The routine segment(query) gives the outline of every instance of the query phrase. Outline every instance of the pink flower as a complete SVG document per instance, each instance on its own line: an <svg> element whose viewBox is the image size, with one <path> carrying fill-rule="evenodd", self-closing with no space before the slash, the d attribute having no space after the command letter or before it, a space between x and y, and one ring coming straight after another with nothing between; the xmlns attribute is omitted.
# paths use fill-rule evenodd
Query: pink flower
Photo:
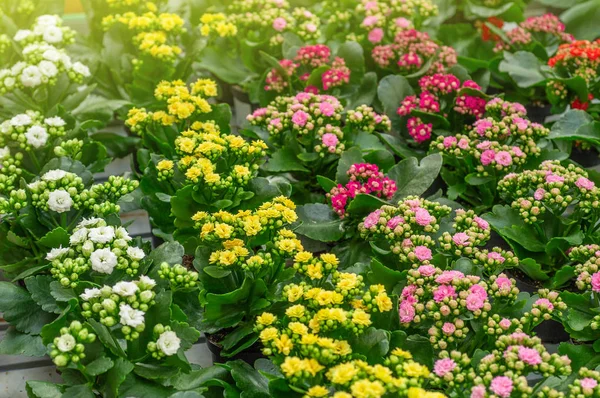
<svg viewBox="0 0 600 398"><path fill-rule="evenodd" d="M470 286L472 287L469 289L471 293L476 295L480 297L485 300L488 296L487 292L483 286L475 284L477 285Z"/></svg>
<svg viewBox="0 0 600 398"><path fill-rule="evenodd" d="M335 106L332 104L328 102L323 102L319 104L319 109L322 114L329 117L333 115L335 112Z"/></svg>
<svg viewBox="0 0 600 398"><path fill-rule="evenodd" d="M485 301L482 297L476 294L472 293L467 296L466 301L466 305L467 309L471 311L475 311L480 309L484 307Z"/></svg>
<svg viewBox="0 0 600 398"><path fill-rule="evenodd" d="M518 349L518 356L520 360L528 364L533 366L541 364L542 360L541 356L538 351L532 348L528 348L521 345Z"/></svg>
<svg viewBox="0 0 600 398"><path fill-rule="evenodd" d="M318 94L319 90L316 86L312 85L309 85L305 87L304 91L305 93Z"/></svg>
<svg viewBox="0 0 600 398"><path fill-rule="evenodd" d="M305 126L309 116L307 113L301 110L297 110L293 115L292 118L292 122L296 125L301 127Z"/></svg>
<svg viewBox="0 0 600 398"><path fill-rule="evenodd" d="M432 253L430 249L425 246L416 246L414 250L415 256L416 256L418 260L422 261L431 260L432 258Z"/></svg>
<svg viewBox="0 0 600 398"><path fill-rule="evenodd" d="M509 329L511 325L511 321L508 319L507 318L503 318L499 323L499 326L504 330L505 330Z"/></svg>
<svg viewBox="0 0 600 398"><path fill-rule="evenodd" d="M509 337L516 340L518 342L522 342L525 338L529 337L526 333L520 332L513 332Z"/></svg>
<svg viewBox="0 0 600 398"><path fill-rule="evenodd" d="M295 97L298 101L303 102L310 100L313 97L307 92L299 92Z"/></svg>
<svg viewBox="0 0 600 398"><path fill-rule="evenodd" d="M462 149L467 149L469 147L469 143L467 139L463 138L461 138L458 143L458 147Z"/></svg>
<svg viewBox="0 0 600 398"><path fill-rule="evenodd" d="M451 372L455 369L457 365L456 364L452 359L448 358L444 358L437 361L436 362L434 366L434 372L438 377L442 377Z"/></svg>
<svg viewBox="0 0 600 398"><path fill-rule="evenodd" d="M342 193L335 195L331 198L334 209L343 211L345 208L347 201L347 195L346 195Z"/></svg>
<svg viewBox="0 0 600 398"><path fill-rule="evenodd" d="M451 335L455 332L456 328L456 327L453 323L447 322L443 324L442 329L443 333L447 335Z"/></svg>
<svg viewBox="0 0 600 398"><path fill-rule="evenodd" d="M541 200L543 199L546 192L543 188L540 188L535 191L534 196L535 200Z"/></svg>
<svg viewBox="0 0 600 398"><path fill-rule="evenodd" d="M575 183L576 186L583 189L590 190L594 188L595 184L590 180L586 178L582 177L579 177Z"/></svg>
<svg viewBox="0 0 600 398"><path fill-rule="evenodd" d="M460 279L464 278L464 274L462 272L454 270L450 270L448 271L444 271L434 280L438 283L443 284L451 283L454 279L458 278Z"/></svg>
<svg viewBox="0 0 600 398"><path fill-rule="evenodd" d="M595 292L600 292L600 272L597 272L593 274L591 278L591 282L592 290Z"/></svg>
<svg viewBox="0 0 600 398"><path fill-rule="evenodd" d="M399 306L399 312L400 322L403 323L408 323L410 322L414 319L415 315L415 310L411 303L407 301L402 301Z"/></svg>
<svg viewBox="0 0 600 398"><path fill-rule="evenodd" d="M436 270L435 267L434 267L430 265L422 265L417 269L420 274L427 277L432 275L435 274Z"/></svg>
<svg viewBox="0 0 600 398"><path fill-rule="evenodd" d="M270 125L276 126L280 124L281 122L280 118L275 118L270 121Z"/></svg>
<svg viewBox="0 0 600 398"><path fill-rule="evenodd" d="M540 298L535 301L534 305L544 308L546 308L549 310L553 310L554 308L554 306L548 299L544 298Z"/></svg>
<svg viewBox="0 0 600 398"><path fill-rule="evenodd" d="M387 227L391 229L395 229L398 225L405 222L405 220L400 216L395 216L388 221L387 226Z"/></svg>
<svg viewBox="0 0 600 398"><path fill-rule="evenodd" d="M383 39L384 33L382 29L380 28L376 28L372 30L371 30L368 35L368 40L372 43L379 43Z"/></svg>
<svg viewBox="0 0 600 398"><path fill-rule="evenodd" d="M481 119L477 121L476 121L474 125L476 129L476 131L480 136L484 136L486 132L487 129L493 126L493 123L489 120L485 119Z"/></svg>
<svg viewBox="0 0 600 398"><path fill-rule="evenodd" d="M415 211L415 218L417 223L422 226L426 226L430 224L433 220L433 218L426 209L422 208L417 208Z"/></svg>
<svg viewBox="0 0 600 398"><path fill-rule="evenodd" d="M513 146L512 149L513 154L518 157L522 157L526 155L524 153L519 146Z"/></svg>
<svg viewBox="0 0 600 398"><path fill-rule="evenodd" d="M489 252L488 255L488 259L491 259L497 261L502 264L503 262L504 264L505 259L500 253L496 252Z"/></svg>
<svg viewBox="0 0 600 398"><path fill-rule="evenodd" d="M445 148L449 148L456 144L457 142L457 141L456 137L452 136L447 136L449 137L445 137L443 141L443 144Z"/></svg>
<svg viewBox="0 0 600 398"><path fill-rule="evenodd" d="M598 385L598 383L595 379L589 378L584 378L580 380L580 384L583 389L592 390Z"/></svg>
<svg viewBox="0 0 600 398"><path fill-rule="evenodd" d="M411 26L411 22L407 19L402 17L400 17L395 20L396 27L397 26L404 29L408 28Z"/></svg>
<svg viewBox="0 0 600 398"><path fill-rule="evenodd" d="M549 183L560 182L564 182L564 178L561 176L559 176L551 173L546 176L546 182Z"/></svg>
<svg viewBox="0 0 600 398"><path fill-rule="evenodd" d="M283 31L286 27L287 26L287 22L284 18L280 17L279 17L274 20L272 25L275 30L279 32Z"/></svg>
<svg viewBox="0 0 600 398"><path fill-rule="evenodd" d="M472 388L470 398L485 398L486 392L485 386L483 385L477 385Z"/></svg>
<svg viewBox="0 0 600 398"><path fill-rule="evenodd" d="M441 285L435 289L433 293L434 300L439 303L440 302L447 298L456 298L457 296L455 288L453 286L445 285Z"/></svg>
<svg viewBox="0 0 600 398"><path fill-rule="evenodd" d="M488 149L491 147L492 142L488 140L485 140L476 145L477 149L483 150Z"/></svg>
<svg viewBox="0 0 600 398"><path fill-rule="evenodd" d="M504 376L496 376L492 381L490 385L490 390L495 394L503 398L508 398L513 390L513 384L512 380L508 377Z"/></svg>
<svg viewBox="0 0 600 398"><path fill-rule="evenodd" d="M490 226L489 227L489 223L485 220L477 216L475 216L473 220L477 224L479 228L486 230L488 230Z"/></svg>
<svg viewBox="0 0 600 398"><path fill-rule="evenodd" d="M260 117L266 115L267 111L267 108L258 108L253 112L253 116L256 117Z"/></svg>
<svg viewBox="0 0 600 398"><path fill-rule="evenodd" d="M521 131L525 131L529 126L529 125L528 121L524 119L519 117L515 117L513 120L513 121L516 125L518 130Z"/></svg>
<svg viewBox="0 0 600 398"><path fill-rule="evenodd" d="M370 228L376 225L379 221L379 217L382 211L382 210L379 209L374 211L367 216L364 221L364 227L366 228Z"/></svg>
<svg viewBox="0 0 600 398"><path fill-rule="evenodd" d="M494 150L488 149L481 154L481 156L480 160L483 165L486 166L493 162L495 159L496 154Z"/></svg>
<svg viewBox="0 0 600 398"><path fill-rule="evenodd" d="M363 20L362 25L366 27L369 27L376 24L377 23L379 18L376 16L368 16Z"/></svg>
<svg viewBox="0 0 600 398"><path fill-rule="evenodd" d="M317 30L317 26L313 23L309 23L305 25L306 30L312 33L313 33Z"/></svg>
<svg viewBox="0 0 600 398"><path fill-rule="evenodd" d="M466 246L469 242L469 235L463 232L460 232L455 234L452 238L453 242L458 246Z"/></svg>
<svg viewBox="0 0 600 398"><path fill-rule="evenodd" d="M512 164L512 157L509 152L505 151L499 151L496 155L495 159L497 163L503 166L508 166Z"/></svg>
<svg viewBox="0 0 600 398"><path fill-rule="evenodd" d="M335 134L331 133L327 133L322 136L322 141L323 145L324 145L331 148L331 147L335 148L339 141L337 136Z"/></svg>
<svg viewBox="0 0 600 398"><path fill-rule="evenodd" d="M368 1L365 5L365 10L370 10L376 8L378 4L377 1Z"/></svg>
<svg viewBox="0 0 600 398"><path fill-rule="evenodd" d="M404 287L401 293L401 298L403 299L408 297L412 297L416 291L417 290L417 286L411 284Z"/></svg>

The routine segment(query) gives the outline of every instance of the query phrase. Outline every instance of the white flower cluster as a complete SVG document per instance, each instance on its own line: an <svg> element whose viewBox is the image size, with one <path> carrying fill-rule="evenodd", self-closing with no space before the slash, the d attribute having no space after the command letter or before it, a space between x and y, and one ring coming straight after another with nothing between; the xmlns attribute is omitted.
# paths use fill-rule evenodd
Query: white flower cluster
<svg viewBox="0 0 600 398"><path fill-rule="evenodd" d="M78 209L81 201L80 194L84 189L83 180L75 174L58 169L47 172L41 176L41 179L28 184L28 188L31 194L31 204L35 207L46 211L50 210L59 213L69 212L72 208Z"/></svg>
<svg viewBox="0 0 600 398"><path fill-rule="evenodd" d="M145 258L144 250L128 244L132 239L125 228L110 226L101 218L90 218L82 221L74 230L70 238L70 247L53 249L47 254L46 259L52 263L51 273L60 281L63 286L76 286L82 274L90 269L101 274L112 274L115 268L124 270L129 275L136 274L141 261ZM69 200L65 196L64 201Z"/></svg>
<svg viewBox="0 0 600 398"><path fill-rule="evenodd" d="M54 339L50 346L50 355L54 363L58 366L66 366L71 362L76 363L86 357L84 344L88 344L93 343L96 339L96 335L92 333L78 321L74 321L67 327L60 328L60 335Z"/></svg>
<svg viewBox="0 0 600 398"><path fill-rule="evenodd" d="M9 68L4 69L0 69L0 94L11 92L16 89L34 89L42 85L52 85L56 84L59 73L65 73L71 81L79 83L91 75L89 68L80 62L72 62L71 58L66 53L64 49L59 49L50 44L44 43L34 43L28 45L23 49L22 54L24 60L16 63Z"/></svg>
<svg viewBox="0 0 600 398"><path fill-rule="evenodd" d="M19 114L5 121L0 124L0 159L2 159L4 154L3 150L8 150L7 145L13 147L17 147L24 150L38 149L46 145L51 139L64 136L66 123L63 119L57 116L48 118L44 118L40 112L34 111L28 111L22 114Z"/></svg>
<svg viewBox="0 0 600 398"><path fill-rule="evenodd" d="M63 21L58 15L42 15L37 18L33 26L29 29L17 31L13 39L22 46L28 44L38 42L43 42L51 44L57 47L61 47L74 43L75 31L68 27L63 26Z"/></svg>
<svg viewBox="0 0 600 398"><path fill-rule="evenodd" d="M133 340L139 337L139 333L145 329L145 313L154 303L155 293L152 289L156 286L155 281L147 276L142 276L136 281L121 281L111 287L106 285L101 288L87 288L80 296L83 301L82 306L82 315L86 318L95 318L108 327L112 327L117 324L121 324L121 331L127 340Z"/></svg>
<svg viewBox="0 0 600 398"><path fill-rule="evenodd" d="M161 323L154 326L153 334L158 337L156 342L149 342L147 346L148 350L154 358L159 359L166 356L175 355L181 346L181 340L174 331L172 331L170 326L163 326Z"/></svg>

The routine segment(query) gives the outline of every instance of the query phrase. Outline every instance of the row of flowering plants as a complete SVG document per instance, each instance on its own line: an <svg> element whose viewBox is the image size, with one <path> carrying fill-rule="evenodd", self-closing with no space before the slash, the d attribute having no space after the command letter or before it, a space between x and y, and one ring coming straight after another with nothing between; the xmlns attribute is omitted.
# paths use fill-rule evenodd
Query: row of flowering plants
<svg viewBox="0 0 600 398"><path fill-rule="evenodd" d="M56 15L38 15L25 1L20 9L6 7L10 20L0 39L0 199L0 311L10 325L0 345L2 355L50 356L64 382L27 382L28 397L162 397L241 396L369 398L518 397L591 397L600 395L598 364L600 270L598 176L574 156L598 144L596 105L597 43L574 37L556 15L524 18L525 1L468 1L444 4L427 1L328 1L300 6L284 0L236 0L227 4L165 1L84 0L89 36L83 40ZM153 242L132 235L121 216L129 210L144 210L149 216ZM213 356L214 367L201 368L189 360L191 348L203 337ZM130 154L131 173L99 179L113 157ZM541 109L562 115L547 119Z"/></svg>

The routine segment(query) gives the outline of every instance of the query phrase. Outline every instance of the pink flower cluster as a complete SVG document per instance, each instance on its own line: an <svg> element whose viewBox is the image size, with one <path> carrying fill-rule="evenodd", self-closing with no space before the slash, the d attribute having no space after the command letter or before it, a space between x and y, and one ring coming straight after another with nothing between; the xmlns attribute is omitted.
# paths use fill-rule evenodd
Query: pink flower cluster
<svg viewBox="0 0 600 398"><path fill-rule="evenodd" d="M559 44L574 42L574 37L570 34L565 33L565 26L557 16L549 13L541 16L530 17L520 24L505 33L511 44L498 41L494 50L497 52L505 50L516 49L523 49L535 40L539 41L543 45L553 40L557 40Z"/></svg>
<svg viewBox="0 0 600 398"><path fill-rule="evenodd" d="M429 59L434 58L429 71L435 73L440 73L457 63L456 53L452 48L439 45L431 39L427 33L418 31L414 29L400 30L396 35L392 44L382 45L376 46L372 51L372 58L378 66L384 69L392 68L402 74L408 74L418 70L429 61ZM393 62L398 69L393 68Z"/></svg>
<svg viewBox="0 0 600 398"><path fill-rule="evenodd" d="M279 63L285 73L282 77L281 71L275 67L267 73L264 90L269 91L282 92L290 86L289 82L292 81L292 87L300 86L298 91L306 91L312 93L317 94L321 91L327 91L333 88L349 83L351 71L346 65L344 59L340 57L335 57L331 60L331 51L329 47L325 45L319 44L301 47L298 51L296 56L293 60L287 59L280 60ZM313 71L323 66L330 67L321 74L321 87L309 85L307 83Z"/></svg>
<svg viewBox="0 0 600 398"><path fill-rule="evenodd" d="M392 199L397 189L396 182L383 174L375 164L363 163L358 163L351 166L347 172L350 181L344 185L339 184L330 191L327 196L331 201L333 209L340 217L344 217L349 202L359 194L370 194L388 200ZM378 213L374 211L365 221L366 225L376 224L378 221Z"/></svg>

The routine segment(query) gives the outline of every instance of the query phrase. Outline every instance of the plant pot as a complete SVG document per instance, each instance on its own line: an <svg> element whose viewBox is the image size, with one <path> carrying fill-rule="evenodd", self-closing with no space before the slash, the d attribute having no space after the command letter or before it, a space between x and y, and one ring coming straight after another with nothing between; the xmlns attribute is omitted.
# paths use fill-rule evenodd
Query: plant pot
<svg viewBox="0 0 600 398"><path fill-rule="evenodd" d="M582 150L581 148L574 146L570 155L570 159L576 162L585 168L596 166L600 164L600 155L595 148L591 148L587 150Z"/></svg>
<svg viewBox="0 0 600 398"><path fill-rule="evenodd" d="M161 238L154 235L152 235L152 239L151 240L152 244L152 248L155 249L164 243L165 243L164 239Z"/></svg>
<svg viewBox="0 0 600 398"><path fill-rule="evenodd" d="M252 366L254 365L255 361L261 358L265 358L260 349L260 345L257 343L245 350L231 357L225 357L221 356L223 348L219 342L214 340L221 336L206 334L206 341L208 348L211 352L213 364L220 363L224 363L235 360L241 360Z"/></svg>
<svg viewBox="0 0 600 398"><path fill-rule="evenodd" d="M528 105L525 107L527 111L527 116L531 122L543 124L547 117L551 115L551 105L548 104L541 106L532 105Z"/></svg>

